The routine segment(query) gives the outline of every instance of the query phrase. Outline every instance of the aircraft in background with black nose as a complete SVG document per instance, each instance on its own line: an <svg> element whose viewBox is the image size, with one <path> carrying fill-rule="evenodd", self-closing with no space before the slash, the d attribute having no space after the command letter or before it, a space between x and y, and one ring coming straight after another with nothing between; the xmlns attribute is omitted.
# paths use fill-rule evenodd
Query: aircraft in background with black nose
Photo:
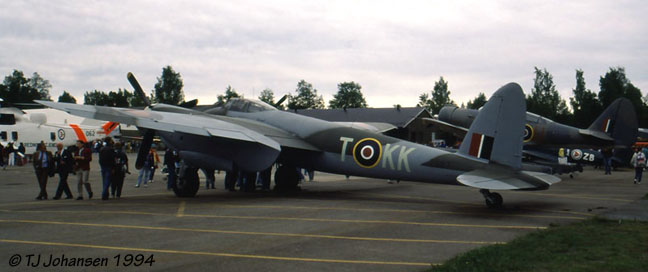
<svg viewBox="0 0 648 272"><path fill-rule="evenodd" d="M524 155L532 161L540 163L548 163L555 168L559 168L559 158L563 158L567 162L577 164L576 168L582 170L581 164L589 164L602 165L603 156L598 149L614 149L613 161L618 165L628 164L632 152L631 147L636 141L637 137L638 123L636 114L632 104L627 98L618 98L604 110L598 118L586 129L581 129L559 123L533 113L526 112L524 128ZM440 111L437 119L425 119L441 128L461 136L467 133L469 127L479 114L479 110L459 108L454 106L445 106Z"/></svg>

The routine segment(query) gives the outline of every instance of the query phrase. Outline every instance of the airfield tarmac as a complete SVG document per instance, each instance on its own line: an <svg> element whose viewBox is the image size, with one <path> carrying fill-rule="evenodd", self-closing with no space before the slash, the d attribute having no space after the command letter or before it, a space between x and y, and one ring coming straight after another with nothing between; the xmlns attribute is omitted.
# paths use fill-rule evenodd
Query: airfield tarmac
<svg viewBox="0 0 648 272"><path fill-rule="evenodd" d="M38 186L31 166L15 167L0 172L0 271L50 270L54 267L44 267L50 256L70 258L98 258L107 260L103 270L161 270L264 271L419 271L476 247L497 243L505 243L521 235L556 224L568 224L629 205L648 192L648 184L633 185L633 171L624 169L606 177L601 170L590 168L572 179L563 175L563 181L546 191L530 192L501 192L505 207L500 210L487 209L478 190L466 187L404 182L389 184L382 180L316 173L314 182L304 182L300 193L257 192L253 193L223 191L223 173L216 177L216 189L205 190L203 176L197 198L178 198L168 191L160 170L156 174L154 183L145 188L134 188L138 173L127 176L121 199L102 201L99 168L95 157L90 177L95 196L90 200L52 200L59 176L48 180L49 201L36 201ZM139 255L154 263L128 262L124 259ZM70 176L70 186L76 198L76 176ZM96 270L92 267L78 267L65 270ZM40 254L42 260L37 264L36 259Z"/></svg>

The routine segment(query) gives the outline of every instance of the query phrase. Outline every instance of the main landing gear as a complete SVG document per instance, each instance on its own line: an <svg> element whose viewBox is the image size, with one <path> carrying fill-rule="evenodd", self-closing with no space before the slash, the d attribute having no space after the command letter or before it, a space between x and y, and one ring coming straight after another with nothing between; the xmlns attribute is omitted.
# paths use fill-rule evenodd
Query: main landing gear
<svg viewBox="0 0 648 272"><path fill-rule="evenodd" d="M194 197L199 189L199 178L197 168L187 166L187 165L181 162L181 164L178 177L173 185L173 190L177 197Z"/></svg>
<svg viewBox="0 0 648 272"><path fill-rule="evenodd" d="M295 166L290 166L283 164L285 165L280 165L275 173L275 190L280 191L299 191L300 187L298 186L299 180L299 175Z"/></svg>
<svg viewBox="0 0 648 272"><path fill-rule="evenodd" d="M498 193L491 193L489 190L485 189L481 189L480 192L485 198L486 205L490 208L501 208L503 203L503 199L501 195Z"/></svg>

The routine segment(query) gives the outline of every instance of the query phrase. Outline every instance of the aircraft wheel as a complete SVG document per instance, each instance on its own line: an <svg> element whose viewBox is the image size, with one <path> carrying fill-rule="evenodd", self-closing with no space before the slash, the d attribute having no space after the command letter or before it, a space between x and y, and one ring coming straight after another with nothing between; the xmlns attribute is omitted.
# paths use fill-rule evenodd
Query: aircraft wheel
<svg viewBox="0 0 648 272"><path fill-rule="evenodd" d="M227 190L232 191L236 191L235 187L236 185L237 175L237 171L227 171L225 177L225 185Z"/></svg>
<svg viewBox="0 0 648 272"><path fill-rule="evenodd" d="M246 192L251 192L255 191L256 183L257 172L250 172L245 174L245 183L243 186L243 191Z"/></svg>
<svg viewBox="0 0 648 272"><path fill-rule="evenodd" d="M173 186L173 190L177 197L194 197L198 191L199 185L199 177L197 172L198 168L189 168L189 167L184 170L185 171L183 177L177 178L176 182Z"/></svg>
<svg viewBox="0 0 648 272"><path fill-rule="evenodd" d="M278 169L275 173L275 190L299 190L298 184L299 182L299 176L294 166L282 165Z"/></svg>
<svg viewBox="0 0 648 272"><path fill-rule="evenodd" d="M490 208L501 208L503 203L503 199L501 195L498 193L489 193L485 198L486 205Z"/></svg>

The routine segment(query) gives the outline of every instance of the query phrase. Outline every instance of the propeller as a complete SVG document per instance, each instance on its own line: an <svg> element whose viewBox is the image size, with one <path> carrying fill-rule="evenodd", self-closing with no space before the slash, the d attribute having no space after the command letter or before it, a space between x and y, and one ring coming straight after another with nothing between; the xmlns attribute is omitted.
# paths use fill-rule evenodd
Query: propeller
<svg viewBox="0 0 648 272"><path fill-rule="evenodd" d="M148 129L146 130L145 130L143 139L139 150L137 156L135 166L138 170L142 168L144 164L150 149L152 145L154 134L155 136L155 131L153 130Z"/></svg>
<svg viewBox="0 0 648 272"><path fill-rule="evenodd" d="M145 102L146 106L150 106L151 105L150 101L146 95L138 82L135 77L130 71L127 75L127 78L130 83L133 87L135 91L135 94L141 98Z"/></svg>
<svg viewBox="0 0 648 272"><path fill-rule="evenodd" d="M147 157L149 151L152 145L154 134L155 136L155 130L145 129L143 138L140 148L137 155L135 166L138 170L142 168L144 164ZM151 105L150 101L147 97L140 85L133 74L130 71L127 75L127 79L133 87L137 96L140 96L147 106Z"/></svg>
<svg viewBox="0 0 648 272"><path fill-rule="evenodd" d="M288 98L288 95L284 95L280 100L273 105L275 108L279 108L284 101Z"/></svg>

